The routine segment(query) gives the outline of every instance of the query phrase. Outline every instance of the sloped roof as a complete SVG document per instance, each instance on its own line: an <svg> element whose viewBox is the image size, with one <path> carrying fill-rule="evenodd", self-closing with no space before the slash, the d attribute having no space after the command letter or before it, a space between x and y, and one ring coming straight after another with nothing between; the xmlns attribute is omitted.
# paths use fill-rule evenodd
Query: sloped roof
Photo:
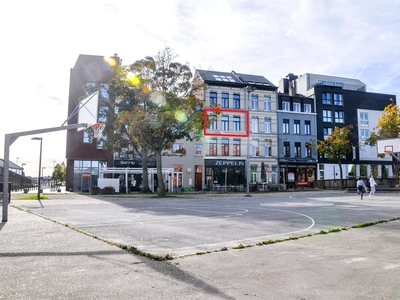
<svg viewBox="0 0 400 300"><path fill-rule="evenodd" d="M229 72L214 71L208 70L203 70L197 69L196 72L202 79L206 83L210 85L228 86L239 87L244 87L249 85L254 87L260 90L275 90L278 88L263 76L259 75L253 75L249 74L237 73L235 71Z"/></svg>

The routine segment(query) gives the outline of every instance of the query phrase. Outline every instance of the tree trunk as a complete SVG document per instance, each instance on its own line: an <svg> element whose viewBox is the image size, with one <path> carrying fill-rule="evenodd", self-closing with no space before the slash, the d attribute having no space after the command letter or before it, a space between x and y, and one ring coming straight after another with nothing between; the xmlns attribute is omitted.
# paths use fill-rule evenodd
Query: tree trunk
<svg viewBox="0 0 400 300"><path fill-rule="evenodd" d="M162 171L162 158L161 151L163 150L156 150L155 153L157 169L157 173L158 189L158 196L160 197L164 197L166 194L165 188L164 179Z"/></svg>
<svg viewBox="0 0 400 300"><path fill-rule="evenodd" d="M142 148L141 153L142 166L143 172L143 188L142 192L144 193L148 193L150 192L148 176L148 170L147 166L148 158L148 153L147 149Z"/></svg>
<svg viewBox="0 0 400 300"><path fill-rule="evenodd" d="M343 191L344 186L343 177L342 164L340 159L339 162L337 163L339 163L340 179L340 186Z"/></svg>

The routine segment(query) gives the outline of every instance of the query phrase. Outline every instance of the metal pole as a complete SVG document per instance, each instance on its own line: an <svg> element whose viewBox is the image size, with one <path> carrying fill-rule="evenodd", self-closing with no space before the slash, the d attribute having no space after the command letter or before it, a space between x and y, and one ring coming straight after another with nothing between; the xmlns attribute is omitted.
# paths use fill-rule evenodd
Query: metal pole
<svg viewBox="0 0 400 300"><path fill-rule="evenodd" d="M38 174L39 172L38 183L38 198L36 199L40 200L40 196L41 182L41 167L42 151L42 138L32 138L32 140L40 140L40 147L39 164L39 170Z"/></svg>
<svg viewBox="0 0 400 300"><path fill-rule="evenodd" d="M246 197L251 197L250 192L250 134L247 138L247 144L246 163ZM249 119L247 123L247 127L248 125L250 130L251 119L250 116L250 108L251 110L250 101L250 94L253 90L254 92L254 87L250 86L246 86L245 90L247 93L247 109L249 113Z"/></svg>

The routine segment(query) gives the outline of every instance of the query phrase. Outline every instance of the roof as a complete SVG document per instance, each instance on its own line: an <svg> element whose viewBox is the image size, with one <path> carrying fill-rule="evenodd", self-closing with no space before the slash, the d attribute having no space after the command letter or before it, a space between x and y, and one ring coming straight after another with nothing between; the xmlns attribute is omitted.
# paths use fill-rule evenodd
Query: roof
<svg viewBox="0 0 400 300"><path fill-rule="evenodd" d="M210 85L229 86L237 87L242 88L249 85L257 89L262 90L275 90L278 88L263 76L259 75L253 75L249 74L237 73L235 71L229 72L214 71L208 70L203 70L197 69L196 71L205 83Z"/></svg>

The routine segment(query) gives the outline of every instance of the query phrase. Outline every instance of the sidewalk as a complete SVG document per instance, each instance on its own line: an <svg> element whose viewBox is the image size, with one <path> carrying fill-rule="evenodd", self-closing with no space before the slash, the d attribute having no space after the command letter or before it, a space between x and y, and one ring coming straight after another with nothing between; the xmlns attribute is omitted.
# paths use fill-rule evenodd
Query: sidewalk
<svg viewBox="0 0 400 300"><path fill-rule="evenodd" d="M308 299L400 299L400 246L399 239L400 221L394 221L373 226L304 238L270 245L191 256L160 262L131 254L117 247L95 239L84 234L35 215L9 206L10 220L6 223L0 223L0 278L1 282L0 299Z"/></svg>

